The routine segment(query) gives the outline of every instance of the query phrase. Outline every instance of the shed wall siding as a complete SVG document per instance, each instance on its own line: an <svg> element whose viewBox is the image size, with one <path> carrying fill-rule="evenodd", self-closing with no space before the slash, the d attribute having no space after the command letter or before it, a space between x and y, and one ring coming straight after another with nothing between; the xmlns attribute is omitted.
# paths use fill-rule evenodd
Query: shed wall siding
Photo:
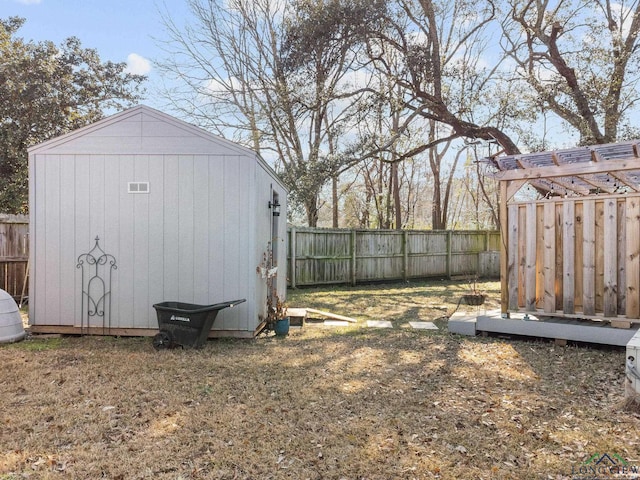
<svg viewBox="0 0 640 480"><path fill-rule="evenodd" d="M100 237L100 246L116 258L118 268L113 274L111 328L157 328L156 316L151 304L167 300L206 304L246 297L256 300L220 312L213 329L256 330L259 306L263 295L255 270L269 237L270 221L267 205L269 198L269 176L252 157L239 155L151 154L35 154L31 158L33 257L36 268L32 270L34 291L30 313L32 323L39 325L80 325L82 292L81 271L76 268L78 256L92 249L96 235ZM127 183L133 181L149 181L150 194L127 194ZM247 228L252 221L257 227ZM287 232L283 225L281 235Z"/></svg>
<svg viewBox="0 0 640 480"><path fill-rule="evenodd" d="M128 112L124 112L112 121L108 118L69 134L47 142L35 148L34 153L45 152L59 154L130 154L209 154L222 151L234 154L254 157L253 152L237 144L209 134L205 131L153 110L135 108Z"/></svg>

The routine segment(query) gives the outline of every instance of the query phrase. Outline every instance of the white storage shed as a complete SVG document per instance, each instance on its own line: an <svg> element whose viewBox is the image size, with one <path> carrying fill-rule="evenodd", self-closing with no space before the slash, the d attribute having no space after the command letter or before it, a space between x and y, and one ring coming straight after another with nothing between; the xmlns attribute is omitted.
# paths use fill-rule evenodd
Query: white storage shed
<svg viewBox="0 0 640 480"><path fill-rule="evenodd" d="M65 135L50 140L29 149L30 252L29 319L33 333L79 333L121 335L154 335L159 329L153 304L168 301L206 305L243 298L248 301L218 313L210 336L252 337L258 331L266 313L267 283L256 271L266 257L281 267L275 283L279 296L286 297L286 190L272 169L253 151L146 106L137 106Z"/></svg>

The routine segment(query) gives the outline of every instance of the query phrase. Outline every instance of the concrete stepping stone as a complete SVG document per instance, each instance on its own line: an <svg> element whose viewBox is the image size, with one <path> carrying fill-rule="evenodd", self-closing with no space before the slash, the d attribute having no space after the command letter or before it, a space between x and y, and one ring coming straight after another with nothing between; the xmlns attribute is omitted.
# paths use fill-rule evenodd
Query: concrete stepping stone
<svg viewBox="0 0 640 480"><path fill-rule="evenodd" d="M346 327L350 325L350 322L346 321L334 320L325 320L323 323L324 326L339 327Z"/></svg>
<svg viewBox="0 0 640 480"><path fill-rule="evenodd" d="M377 320L368 320L367 323L367 327L376 328L393 328L393 325L391 321Z"/></svg>
<svg viewBox="0 0 640 480"><path fill-rule="evenodd" d="M411 321L413 322L409 322L409 324L412 328L417 329L434 330L438 330L438 328L433 322L429 322Z"/></svg>

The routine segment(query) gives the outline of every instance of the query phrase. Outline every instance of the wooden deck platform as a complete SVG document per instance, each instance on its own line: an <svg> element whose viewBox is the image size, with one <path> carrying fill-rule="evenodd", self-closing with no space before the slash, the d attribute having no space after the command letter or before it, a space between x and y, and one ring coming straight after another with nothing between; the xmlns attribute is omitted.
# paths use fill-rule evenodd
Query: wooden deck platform
<svg viewBox="0 0 640 480"><path fill-rule="evenodd" d="M455 314L449 319L448 326L450 332L464 335L473 336L483 332L497 334L514 335L599 344L619 346L626 346L638 331L639 325L635 324L628 328L616 328L605 322L587 321L575 319L557 318L550 318L540 319L532 315L512 314L511 318L503 318L498 310L479 315L474 312L460 312Z"/></svg>

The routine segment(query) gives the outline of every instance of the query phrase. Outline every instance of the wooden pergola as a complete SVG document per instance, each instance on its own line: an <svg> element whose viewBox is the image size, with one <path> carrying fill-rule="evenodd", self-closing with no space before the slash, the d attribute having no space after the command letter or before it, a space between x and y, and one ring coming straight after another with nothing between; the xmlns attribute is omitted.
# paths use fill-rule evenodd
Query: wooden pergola
<svg viewBox="0 0 640 480"><path fill-rule="evenodd" d="M500 183L502 313L529 312L541 315L607 320L620 327L640 320L640 140L625 142L537 153L497 157L492 160L500 171L496 176ZM527 184L542 194L538 200L518 200L516 194Z"/></svg>

